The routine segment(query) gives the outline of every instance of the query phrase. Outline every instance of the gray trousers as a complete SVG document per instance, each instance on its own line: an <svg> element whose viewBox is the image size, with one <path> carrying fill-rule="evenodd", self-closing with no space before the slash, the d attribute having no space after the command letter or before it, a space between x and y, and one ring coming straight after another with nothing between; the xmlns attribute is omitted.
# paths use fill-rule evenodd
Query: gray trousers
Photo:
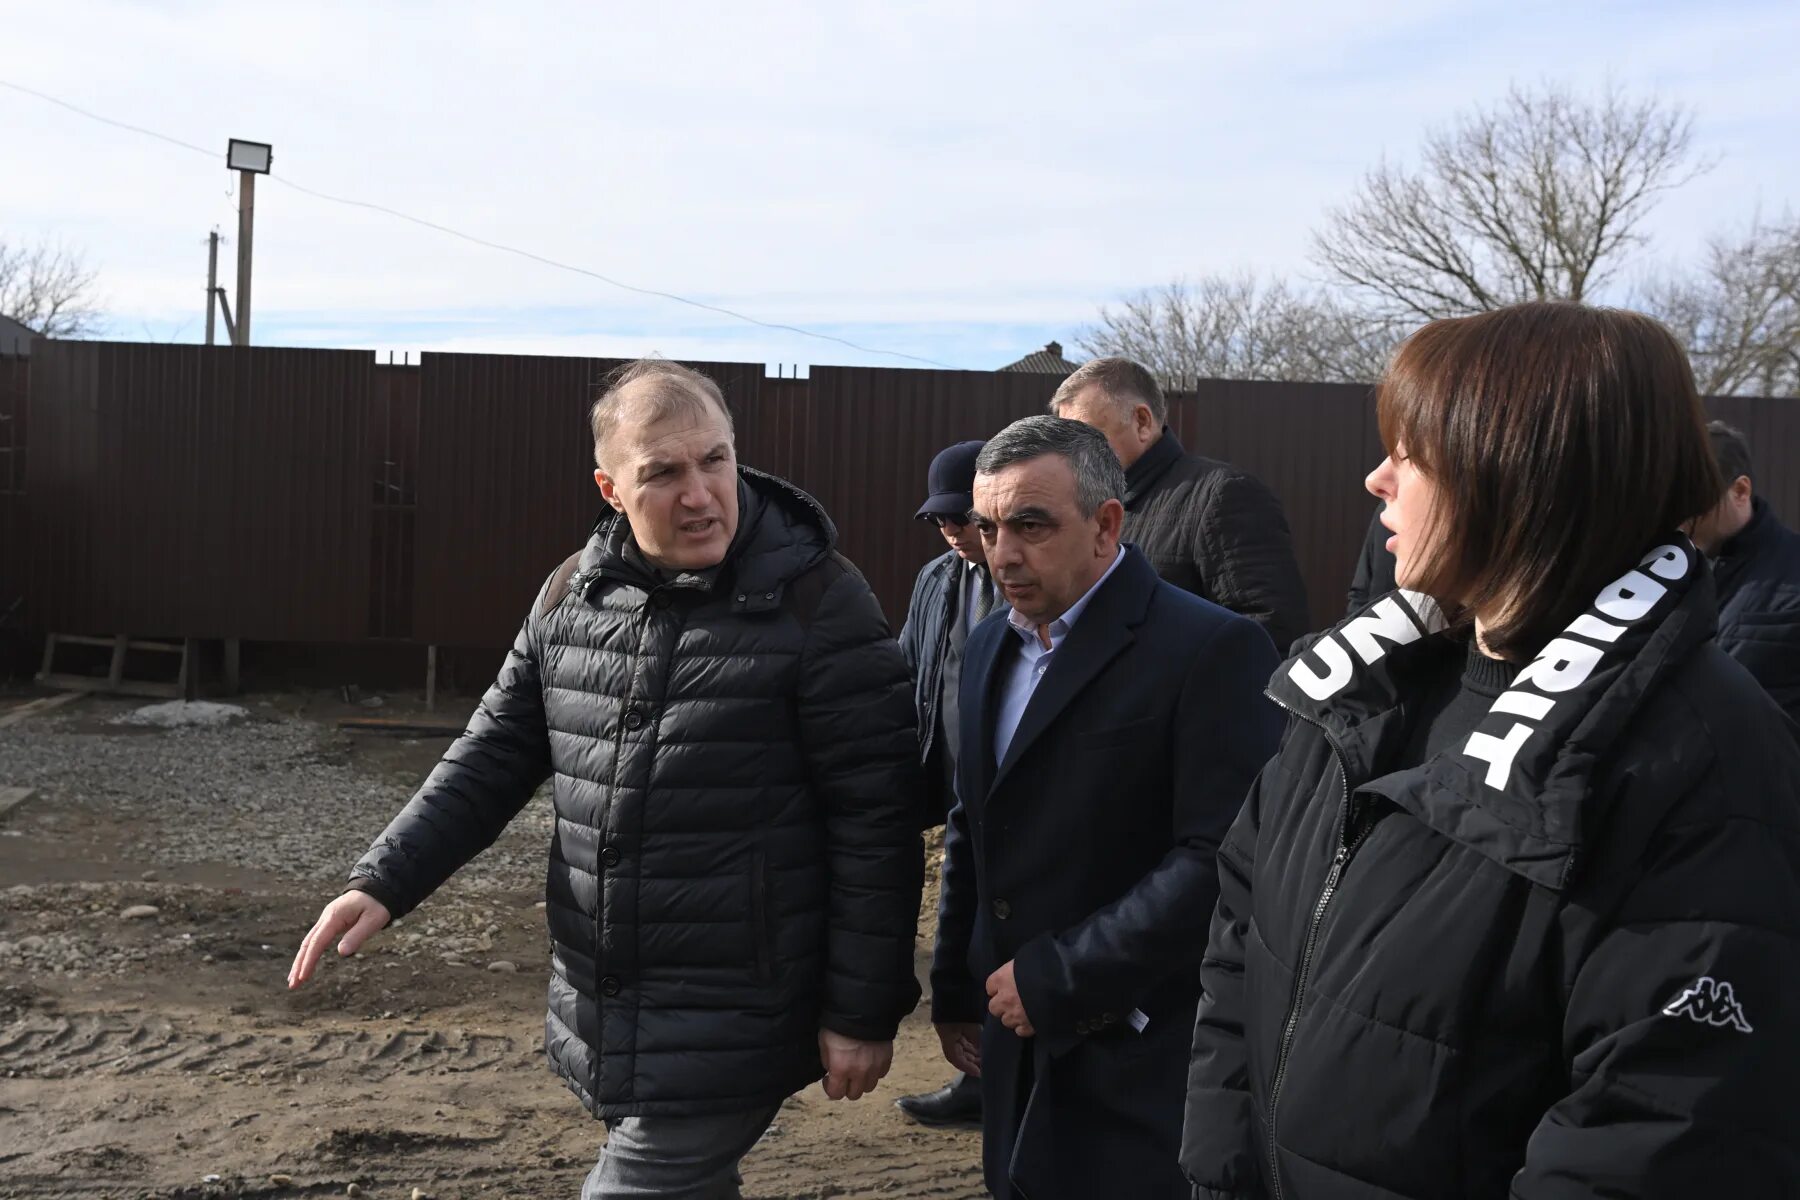
<svg viewBox="0 0 1800 1200"><path fill-rule="evenodd" d="M740 1161L766 1131L781 1108L779 1103L758 1109L690 1117L628 1117L607 1123L608 1139L580 1194L581 1200L738 1200L741 1180L737 1168Z"/></svg>

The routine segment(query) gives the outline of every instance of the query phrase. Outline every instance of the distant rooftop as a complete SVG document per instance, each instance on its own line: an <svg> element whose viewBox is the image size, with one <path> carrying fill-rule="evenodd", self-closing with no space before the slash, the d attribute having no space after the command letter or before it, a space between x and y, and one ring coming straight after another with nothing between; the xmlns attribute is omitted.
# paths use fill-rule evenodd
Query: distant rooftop
<svg viewBox="0 0 1800 1200"><path fill-rule="evenodd" d="M1062 355L1063 346L1054 340L1046 344L1042 350L1032 352L1015 362L998 369L1003 371L1048 374L1067 375L1076 370L1078 364L1065 359Z"/></svg>
<svg viewBox="0 0 1800 1200"><path fill-rule="evenodd" d="M19 356L29 356L31 341L36 336L33 330L10 317L0 314L0 354Z"/></svg>

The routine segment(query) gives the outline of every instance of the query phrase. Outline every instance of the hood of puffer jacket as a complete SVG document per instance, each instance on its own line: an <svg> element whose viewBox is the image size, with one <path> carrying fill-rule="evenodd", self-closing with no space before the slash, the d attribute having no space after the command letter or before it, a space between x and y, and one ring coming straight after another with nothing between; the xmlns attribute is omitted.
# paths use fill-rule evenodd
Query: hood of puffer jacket
<svg viewBox="0 0 1800 1200"><path fill-rule="evenodd" d="M738 467L738 527L724 558L716 569L681 573L668 580L656 579L629 548L633 547L631 528L624 514L609 510L601 514L584 549L569 587L577 594L603 575L649 589L665 586L734 591L733 607L749 613L778 607L787 584L832 552L838 539L836 527L817 500L791 483L752 468Z"/></svg>
<svg viewBox="0 0 1800 1200"><path fill-rule="evenodd" d="M1614 581L1525 667L1465 742L1377 790L1444 836L1545 887L1565 888L1580 856L1584 834L1595 826L1593 778L1648 697L1689 654L1714 634L1717 622L1713 583L1703 556L1679 533L1646 552L1636 567ZM1424 661L1445 651L1447 621L1432 598L1402 589L1379 599L1332 629L1303 642L1271 680L1269 694L1282 708L1322 728L1352 779L1368 779L1370 764L1386 760L1408 733L1403 698L1419 692L1415 680Z"/></svg>

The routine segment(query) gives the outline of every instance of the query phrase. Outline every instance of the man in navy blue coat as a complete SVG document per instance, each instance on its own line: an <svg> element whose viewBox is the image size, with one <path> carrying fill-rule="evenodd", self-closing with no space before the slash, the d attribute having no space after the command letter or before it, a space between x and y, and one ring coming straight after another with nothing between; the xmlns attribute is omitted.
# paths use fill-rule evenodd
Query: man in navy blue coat
<svg viewBox="0 0 1800 1200"><path fill-rule="evenodd" d="M974 500L988 564L1006 600L968 639L963 670L957 798L948 821L938 936L932 971L933 1017L950 1063L982 1078L985 1182L1002 1198L1189 1197L1177 1160L1200 963L1218 890L1216 848L1279 736L1280 714L1261 692L1278 662L1273 644L1257 624L1163 582L1136 548L1121 545L1123 472L1102 434L1078 422L1040 415L1013 424L988 442L978 461Z"/></svg>

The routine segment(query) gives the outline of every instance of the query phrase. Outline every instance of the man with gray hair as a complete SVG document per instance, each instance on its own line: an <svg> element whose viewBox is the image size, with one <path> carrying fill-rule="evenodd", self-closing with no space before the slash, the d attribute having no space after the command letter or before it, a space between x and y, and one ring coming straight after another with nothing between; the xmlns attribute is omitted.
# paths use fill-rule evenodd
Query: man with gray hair
<svg viewBox="0 0 1800 1200"><path fill-rule="evenodd" d="M304 984L331 942L347 956L390 921L410 911L495 838L549 776L556 816L546 885L551 964L546 1040L551 1066L609 1131L582 1198L737 1196L737 1166L789 1095L822 1077L828 1097L858 1099L888 1072L897 1023L918 1001L912 950L922 878L918 754L908 669L864 578L834 550L835 527L815 501L795 487L736 463L731 416L713 380L675 364L650 359L622 369L591 410L596 481L607 508L585 548L565 561L541 587L499 676L440 765L354 868L348 890L326 907L297 954L288 986Z"/></svg>
<svg viewBox="0 0 1800 1200"><path fill-rule="evenodd" d="M951 1065L982 1079L985 1181L995 1196L1048 1200L1119 1196L1186 1200L1190 1191L1177 1162L1200 962L1219 888L1215 854L1255 775L1276 747L1280 714L1261 692L1278 662L1273 644L1258 624L1163 581L1139 551L1120 542L1125 474L1103 435L1076 421L1041 415L1016 422L987 442L977 461L973 515L990 569L1010 610L976 628L964 649L956 803L948 818L938 933L931 974L933 1019Z"/></svg>
<svg viewBox="0 0 1800 1200"><path fill-rule="evenodd" d="M1126 470L1124 539L1138 547L1162 578L1201 597L1258 621L1281 651L1312 627L1302 578L1280 501L1257 478L1227 463L1187 453L1167 425L1167 404L1161 389L1148 370L1128 359L1110 356L1086 362L1064 380L1050 402L1049 412L1091 425L1103 433Z"/></svg>

